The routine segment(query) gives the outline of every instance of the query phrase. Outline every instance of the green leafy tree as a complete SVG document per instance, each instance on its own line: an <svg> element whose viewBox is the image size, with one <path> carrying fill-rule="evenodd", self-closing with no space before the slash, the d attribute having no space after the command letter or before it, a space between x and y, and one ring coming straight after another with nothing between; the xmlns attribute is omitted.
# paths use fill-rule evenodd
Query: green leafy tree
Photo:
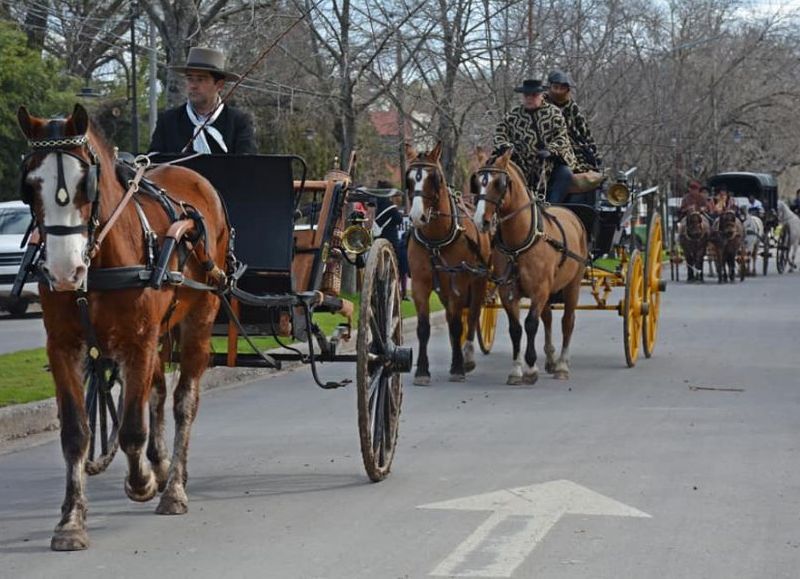
<svg viewBox="0 0 800 579"><path fill-rule="evenodd" d="M29 148L17 124L17 110L20 105L25 105L35 116L52 116L70 111L75 98L76 81L61 73L61 64L55 59L41 57L40 53L28 48L26 36L12 24L0 21L0 200L16 199L18 186L20 158Z"/></svg>

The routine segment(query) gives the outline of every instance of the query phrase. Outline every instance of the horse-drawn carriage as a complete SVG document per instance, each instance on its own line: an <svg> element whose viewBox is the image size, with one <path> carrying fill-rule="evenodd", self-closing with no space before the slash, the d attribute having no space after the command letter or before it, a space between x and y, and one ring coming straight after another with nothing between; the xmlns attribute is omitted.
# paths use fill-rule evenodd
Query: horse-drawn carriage
<svg viewBox="0 0 800 579"><path fill-rule="evenodd" d="M98 474L109 465L119 447L126 452L129 468L124 487L130 499L146 502L162 491L157 513L178 514L187 512L186 467L189 433L197 408L200 376L208 365L279 367L288 360L309 363L315 383L329 390L351 382L325 382L319 376L319 362L355 362L358 421L363 461L369 478L376 482L388 476L395 450L402 397L401 373L411 370L412 349L404 347L397 261L392 244L377 239L364 255L347 256L342 243L350 218L344 210L349 202L371 202L375 195L350 184L356 157L352 157L347 171L333 170L321 181L307 181L304 161L297 156L194 156L182 159L163 158L153 168L145 157L130 165L118 162L114 151L91 131L85 110L78 105L70 118L53 120L37 119L20 108L19 120L32 148L22 165L21 195L31 206L35 224L16 285L21 286L28 275L39 275L50 362L56 385L68 482L62 517L51 542L54 550L78 550L88 547L83 473ZM349 339L354 305L340 293L342 259L351 259L362 272L356 354L338 352L341 341ZM164 440L165 363L178 359L181 373L175 391L176 436L171 461ZM279 353L259 351L250 337L292 338L306 345ZM328 337L312 317L321 311L344 315L344 322ZM208 356L211 331L228 335L228 352ZM239 352L240 335L253 346L253 353Z"/></svg>
<svg viewBox="0 0 800 579"><path fill-rule="evenodd" d="M633 367L638 359L640 342L646 357L650 358L655 347L660 313L660 294L665 288L665 282L661 280L663 243L663 231L657 187L641 190L634 177L636 168L618 174L616 180L604 190L594 191L576 197L581 201L562 204L580 218L588 234L589 254L581 285L588 290L591 300L574 305L577 310L616 311L623 319L623 344L627 366ZM479 342L484 353L489 350L494 339L497 310L501 308L497 285L491 284L480 315ZM565 310L563 296L557 294L550 299L552 309ZM623 288L623 295L616 303L612 298L613 288ZM637 227L635 222L644 219L645 225ZM524 301L522 307L528 307L530 303Z"/></svg>

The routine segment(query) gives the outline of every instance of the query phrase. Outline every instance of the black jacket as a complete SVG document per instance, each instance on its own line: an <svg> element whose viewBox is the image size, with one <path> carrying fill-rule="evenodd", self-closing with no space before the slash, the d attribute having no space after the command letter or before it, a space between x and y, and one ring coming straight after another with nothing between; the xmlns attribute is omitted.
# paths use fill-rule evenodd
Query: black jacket
<svg viewBox="0 0 800 579"><path fill-rule="evenodd" d="M156 127L149 148L149 152L172 153L180 153L192 137L195 129L190 121L184 104L178 107L165 111L159 114ZM228 154L253 154L257 153L253 127L251 119L245 112L234 109L226 105L222 112L212 125L221 132L228 148ZM214 139L207 136L207 140L211 149L212 153L224 153Z"/></svg>

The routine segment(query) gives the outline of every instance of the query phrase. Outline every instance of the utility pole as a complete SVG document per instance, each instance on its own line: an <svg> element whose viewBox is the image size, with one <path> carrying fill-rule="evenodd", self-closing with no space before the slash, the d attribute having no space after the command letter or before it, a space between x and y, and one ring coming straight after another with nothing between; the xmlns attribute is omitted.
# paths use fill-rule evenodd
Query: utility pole
<svg viewBox="0 0 800 579"><path fill-rule="evenodd" d="M135 31L136 19L138 16L138 0L131 0L130 5L130 34L131 38L130 42L131 46L131 123L131 152L138 155L139 142L137 96L137 81Z"/></svg>
<svg viewBox="0 0 800 579"><path fill-rule="evenodd" d="M149 115L148 120L149 134L150 138L155 130L157 119L157 61L158 57L156 47L156 29L155 24L151 20L149 24L149 46L150 52L149 75Z"/></svg>

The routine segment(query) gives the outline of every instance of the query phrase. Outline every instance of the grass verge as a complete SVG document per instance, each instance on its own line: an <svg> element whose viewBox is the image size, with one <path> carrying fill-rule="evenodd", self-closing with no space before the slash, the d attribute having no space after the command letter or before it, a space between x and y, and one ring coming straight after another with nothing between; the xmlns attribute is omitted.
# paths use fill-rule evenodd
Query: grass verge
<svg viewBox="0 0 800 579"><path fill-rule="evenodd" d="M46 399L54 396L54 386L48 367L47 355L44 348L39 348L0 355L0 407L26 403ZM333 330L344 318L334 314L320 313L314 315L314 321L322 328L326 335L330 335ZM277 343L272 337L258 337L253 340L259 348L266 350L279 347ZM227 352L227 337L213 337L212 342L212 350L216 352ZM416 310L412 301L404 301L400 306L404 318L413 317ZM431 298L431 312L443 309L435 293ZM355 303L354 325L357 324L358 308L359 303L358 296L345 296ZM250 347L244 340L240 339L239 344L240 351L247 352Z"/></svg>

